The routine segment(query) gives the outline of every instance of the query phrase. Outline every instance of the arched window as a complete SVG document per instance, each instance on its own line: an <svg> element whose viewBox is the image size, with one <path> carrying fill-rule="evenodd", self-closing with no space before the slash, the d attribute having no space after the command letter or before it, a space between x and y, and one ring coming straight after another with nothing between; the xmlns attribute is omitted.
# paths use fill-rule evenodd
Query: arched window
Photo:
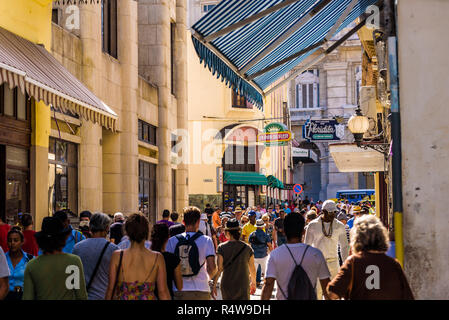
<svg viewBox="0 0 449 320"><path fill-rule="evenodd" d="M304 72L296 78L296 108L301 109L319 108L319 70L317 69L312 70L308 70Z"/></svg>

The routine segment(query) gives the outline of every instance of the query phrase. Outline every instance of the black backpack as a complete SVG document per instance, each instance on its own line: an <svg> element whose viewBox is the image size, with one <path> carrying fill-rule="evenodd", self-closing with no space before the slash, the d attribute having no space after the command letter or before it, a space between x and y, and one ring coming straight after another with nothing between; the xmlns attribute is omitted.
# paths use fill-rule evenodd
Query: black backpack
<svg viewBox="0 0 449 320"><path fill-rule="evenodd" d="M278 284L279 288L284 296L288 300L317 300L315 288L313 287L311 282L307 274L301 265L305 255L309 247L309 244L304 251L301 261L299 265L297 264L295 259L288 246L286 246L291 256L294 261L296 266L291 276L289 281L287 295Z"/></svg>
<svg viewBox="0 0 449 320"><path fill-rule="evenodd" d="M180 260L181 269L181 273L183 277L192 277L197 275L204 264L204 263L200 265L199 260L199 252L195 240L202 236L203 236L202 232L198 232L190 238L185 237L181 234L175 236L178 240L175 249L175 254Z"/></svg>

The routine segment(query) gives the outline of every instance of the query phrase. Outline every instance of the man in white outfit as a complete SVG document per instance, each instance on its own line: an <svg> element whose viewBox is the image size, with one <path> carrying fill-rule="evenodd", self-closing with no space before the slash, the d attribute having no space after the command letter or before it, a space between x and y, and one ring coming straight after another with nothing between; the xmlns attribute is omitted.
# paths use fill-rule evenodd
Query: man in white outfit
<svg viewBox="0 0 449 320"><path fill-rule="evenodd" d="M322 215L308 224L304 242L320 250L323 254L331 275L331 280L336 276L339 270L338 248L338 244L340 244L341 250L341 257L344 262L349 255L349 245L344 224L339 221L335 218L338 210L334 201L330 200L326 200L322 206ZM324 292L318 282L317 289L317 298L321 300Z"/></svg>

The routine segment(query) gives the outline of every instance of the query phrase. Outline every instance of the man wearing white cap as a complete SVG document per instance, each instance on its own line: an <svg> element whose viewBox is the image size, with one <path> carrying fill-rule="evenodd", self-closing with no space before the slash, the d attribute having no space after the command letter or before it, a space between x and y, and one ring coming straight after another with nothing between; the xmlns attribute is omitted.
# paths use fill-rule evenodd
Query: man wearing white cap
<svg viewBox="0 0 449 320"><path fill-rule="evenodd" d="M331 274L331 279L335 277L339 271L338 246L340 244L341 252L341 257L344 262L349 255L349 246L344 225L344 224L337 220L335 217L338 210L334 201L330 200L326 200L322 206L322 215L308 224L304 242L320 250L323 254L329 270ZM317 295L318 299L322 299L323 292L321 287L318 282L317 287Z"/></svg>

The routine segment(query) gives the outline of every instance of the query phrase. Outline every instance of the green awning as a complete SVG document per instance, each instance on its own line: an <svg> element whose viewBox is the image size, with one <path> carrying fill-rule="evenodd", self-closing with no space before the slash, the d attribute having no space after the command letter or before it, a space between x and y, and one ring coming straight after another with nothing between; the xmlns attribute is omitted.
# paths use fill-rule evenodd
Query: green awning
<svg viewBox="0 0 449 320"><path fill-rule="evenodd" d="M273 175L269 175L268 177L267 175L268 185L269 187L273 188L284 189L284 187L283 182L278 179L274 176Z"/></svg>
<svg viewBox="0 0 449 320"><path fill-rule="evenodd" d="M267 179L264 175L260 174L257 172L244 172L228 171L224 171L224 184L248 185L266 185L268 184Z"/></svg>

